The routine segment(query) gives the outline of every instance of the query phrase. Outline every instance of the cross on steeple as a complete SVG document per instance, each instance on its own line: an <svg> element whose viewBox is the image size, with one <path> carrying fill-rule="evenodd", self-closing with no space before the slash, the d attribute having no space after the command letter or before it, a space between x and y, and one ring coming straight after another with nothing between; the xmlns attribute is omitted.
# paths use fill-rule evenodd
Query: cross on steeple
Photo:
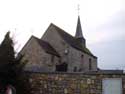
<svg viewBox="0 0 125 94"><path fill-rule="evenodd" d="M78 12L78 16L80 12L80 7L79 3L77 7L79 8L77 8Z"/></svg>

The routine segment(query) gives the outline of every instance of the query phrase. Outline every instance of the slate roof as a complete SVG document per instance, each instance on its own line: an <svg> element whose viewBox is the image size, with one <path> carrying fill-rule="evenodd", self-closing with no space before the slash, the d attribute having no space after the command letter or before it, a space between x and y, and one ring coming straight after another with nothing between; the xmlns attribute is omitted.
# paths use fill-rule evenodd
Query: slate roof
<svg viewBox="0 0 125 94"><path fill-rule="evenodd" d="M47 42L37 38L38 37L33 36L31 36L35 38L39 45L43 48L46 53L52 54L57 56L60 57L60 56L54 48Z"/></svg>
<svg viewBox="0 0 125 94"><path fill-rule="evenodd" d="M83 52L94 57L94 58L98 58L92 54L89 50L88 48L82 46L82 44L78 41L77 40L77 39L66 32L60 28L55 25L51 23L51 25L55 27L56 30L59 34L68 44L74 48Z"/></svg>
<svg viewBox="0 0 125 94"><path fill-rule="evenodd" d="M80 16L78 16L77 26L76 31L75 37L78 38L84 38L82 33L82 29L80 20Z"/></svg>

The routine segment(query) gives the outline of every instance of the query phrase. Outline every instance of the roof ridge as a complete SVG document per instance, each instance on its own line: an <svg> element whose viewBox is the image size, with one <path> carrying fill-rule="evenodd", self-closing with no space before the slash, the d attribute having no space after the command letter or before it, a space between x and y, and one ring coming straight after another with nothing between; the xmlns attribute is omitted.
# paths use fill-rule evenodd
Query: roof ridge
<svg viewBox="0 0 125 94"><path fill-rule="evenodd" d="M75 37L64 30L56 25L52 23L51 22L50 27L51 25L59 29L70 36L74 38L75 38Z"/></svg>

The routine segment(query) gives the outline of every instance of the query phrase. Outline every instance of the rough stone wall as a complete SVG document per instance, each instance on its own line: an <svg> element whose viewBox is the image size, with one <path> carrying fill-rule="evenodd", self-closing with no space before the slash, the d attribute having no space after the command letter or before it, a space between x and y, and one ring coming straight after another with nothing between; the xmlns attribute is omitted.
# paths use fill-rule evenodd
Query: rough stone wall
<svg viewBox="0 0 125 94"><path fill-rule="evenodd" d="M61 62L67 62L68 64L68 72L73 72L74 68L77 67L77 71L81 70L82 71L89 71L89 61L90 57L92 61L92 70L95 71L97 70L97 59L96 59L91 56L89 56L89 55L82 52L72 47L68 44L67 44L65 40L63 40L63 38L57 33L62 31L56 31L55 27L52 25L50 25L50 26L47 30L42 37L42 39L50 43L56 50L60 55L61 57ZM66 56L65 51L66 50L68 50L68 54ZM84 58L82 61L81 56L82 54L84 57Z"/></svg>
<svg viewBox="0 0 125 94"><path fill-rule="evenodd" d="M123 94L125 94L125 74L90 74L74 73L31 73L29 81L30 81L31 85L31 94L102 94L102 79L107 78L122 78L122 90Z"/></svg>
<svg viewBox="0 0 125 94"><path fill-rule="evenodd" d="M45 52L42 48L41 46L40 48L40 46L34 38L35 37L32 37L21 52L19 53L24 54L24 56L23 60L24 60L28 61L26 65L26 69L32 67L33 68L34 67L35 68L36 67L40 69L42 70L40 71L49 71L47 72L51 71L55 71L55 64L51 62L52 55L49 54ZM56 56L54 57L55 63L57 63L58 59Z"/></svg>

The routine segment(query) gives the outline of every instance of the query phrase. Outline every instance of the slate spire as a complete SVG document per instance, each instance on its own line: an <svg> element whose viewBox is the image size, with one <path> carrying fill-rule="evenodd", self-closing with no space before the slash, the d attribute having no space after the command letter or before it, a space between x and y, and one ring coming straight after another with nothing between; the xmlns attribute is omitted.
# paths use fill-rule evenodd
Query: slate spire
<svg viewBox="0 0 125 94"><path fill-rule="evenodd" d="M84 37L83 36L81 24L80 20L80 16L78 16L78 18L76 30L75 38L85 47L86 43L86 41Z"/></svg>
<svg viewBox="0 0 125 94"><path fill-rule="evenodd" d="M82 29L80 19L79 15L78 18L77 24L75 37L78 38L83 38Z"/></svg>

